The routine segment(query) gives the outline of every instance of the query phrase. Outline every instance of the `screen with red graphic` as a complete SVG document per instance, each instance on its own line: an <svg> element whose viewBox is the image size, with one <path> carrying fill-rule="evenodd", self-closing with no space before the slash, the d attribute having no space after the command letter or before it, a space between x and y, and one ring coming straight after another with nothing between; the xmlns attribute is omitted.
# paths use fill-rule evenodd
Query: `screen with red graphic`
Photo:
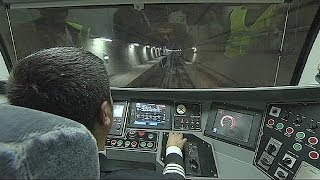
<svg viewBox="0 0 320 180"><path fill-rule="evenodd" d="M232 111L222 109L218 109L215 120L213 130L213 132L227 137L239 140L246 142L248 142L252 125L253 119L253 115L250 115Z"/></svg>

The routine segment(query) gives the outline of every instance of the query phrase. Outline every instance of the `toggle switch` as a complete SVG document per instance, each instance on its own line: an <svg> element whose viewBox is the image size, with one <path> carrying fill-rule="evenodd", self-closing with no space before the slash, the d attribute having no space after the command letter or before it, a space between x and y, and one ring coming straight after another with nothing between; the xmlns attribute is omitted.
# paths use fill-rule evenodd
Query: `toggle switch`
<svg viewBox="0 0 320 180"><path fill-rule="evenodd" d="M270 144L267 149L267 153L271 155L271 154L277 150L276 146L272 144Z"/></svg>

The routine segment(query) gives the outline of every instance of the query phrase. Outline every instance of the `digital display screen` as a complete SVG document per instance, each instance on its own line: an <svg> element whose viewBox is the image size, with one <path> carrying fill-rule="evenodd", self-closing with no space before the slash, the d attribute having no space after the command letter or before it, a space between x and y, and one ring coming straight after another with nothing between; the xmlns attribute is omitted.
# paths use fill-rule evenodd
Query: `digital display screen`
<svg viewBox="0 0 320 180"><path fill-rule="evenodd" d="M166 105L155 104L149 103L136 103L135 110L135 115L133 123L134 125L150 127L151 126L157 127L158 126L164 126L166 123Z"/></svg>
<svg viewBox="0 0 320 180"><path fill-rule="evenodd" d="M230 138L236 139L241 141L248 142L252 125L254 117L251 115L241 113L237 112L220 109L218 109L215 120L213 128L213 132Z"/></svg>
<svg viewBox="0 0 320 180"><path fill-rule="evenodd" d="M124 107L124 105L114 105L113 108L113 113L114 117L123 117Z"/></svg>

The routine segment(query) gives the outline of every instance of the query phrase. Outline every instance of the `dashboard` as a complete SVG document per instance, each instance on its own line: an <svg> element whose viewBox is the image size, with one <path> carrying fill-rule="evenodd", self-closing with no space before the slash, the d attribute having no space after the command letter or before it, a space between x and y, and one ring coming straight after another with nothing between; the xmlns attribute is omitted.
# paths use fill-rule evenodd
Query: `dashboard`
<svg viewBox="0 0 320 180"><path fill-rule="evenodd" d="M211 179L222 178L232 178L229 171L244 168L252 173L252 179L300 179L304 177L311 179L320 177L320 164L318 163L320 151L318 140L320 135L320 121L316 115L320 110L320 103L312 102L266 103L265 106L239 105L239 103L228 103L201 101L173 101L167 100L129 99L122 101L114 101L114 123L106 142L108 159L127 160L134 163L131 167L147 162L152 164L153 170L161 171L164 165L165 147L169 132L175 131L183 133L188 140L183 150L186 175L188 179L196 179L207 178ZM235 174L234 178L240 176Z"/></svg>

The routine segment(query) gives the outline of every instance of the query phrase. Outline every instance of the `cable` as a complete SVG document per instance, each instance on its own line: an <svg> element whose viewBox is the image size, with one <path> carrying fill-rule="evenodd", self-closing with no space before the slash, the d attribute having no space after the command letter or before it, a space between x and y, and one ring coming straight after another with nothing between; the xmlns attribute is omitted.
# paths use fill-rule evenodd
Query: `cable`
<svg viewBox="0 0 320 180"><path fill-rule="evenodd" d="M10 34L13 48L15 59L15 61L13 61L13 65L18 62L17 53L16 49L15 42L13 35L12 27L10 18L8 8L7 6L5 9L6 10L6 14L9 27Z"/></svg>
<svg viewBox="0 0 320 180"><path fill-rule="evenodd" d="M291 5L291 3L289 3L288 8L286 13L286 17L285 21L284 26L282 37L281 43L279 51L278 61L277 66L276 72L274 80L274 82L273 86L276 86L279 72L280 64L282 58L283 50L284 43L287 27L289 12Z"/></svg>

